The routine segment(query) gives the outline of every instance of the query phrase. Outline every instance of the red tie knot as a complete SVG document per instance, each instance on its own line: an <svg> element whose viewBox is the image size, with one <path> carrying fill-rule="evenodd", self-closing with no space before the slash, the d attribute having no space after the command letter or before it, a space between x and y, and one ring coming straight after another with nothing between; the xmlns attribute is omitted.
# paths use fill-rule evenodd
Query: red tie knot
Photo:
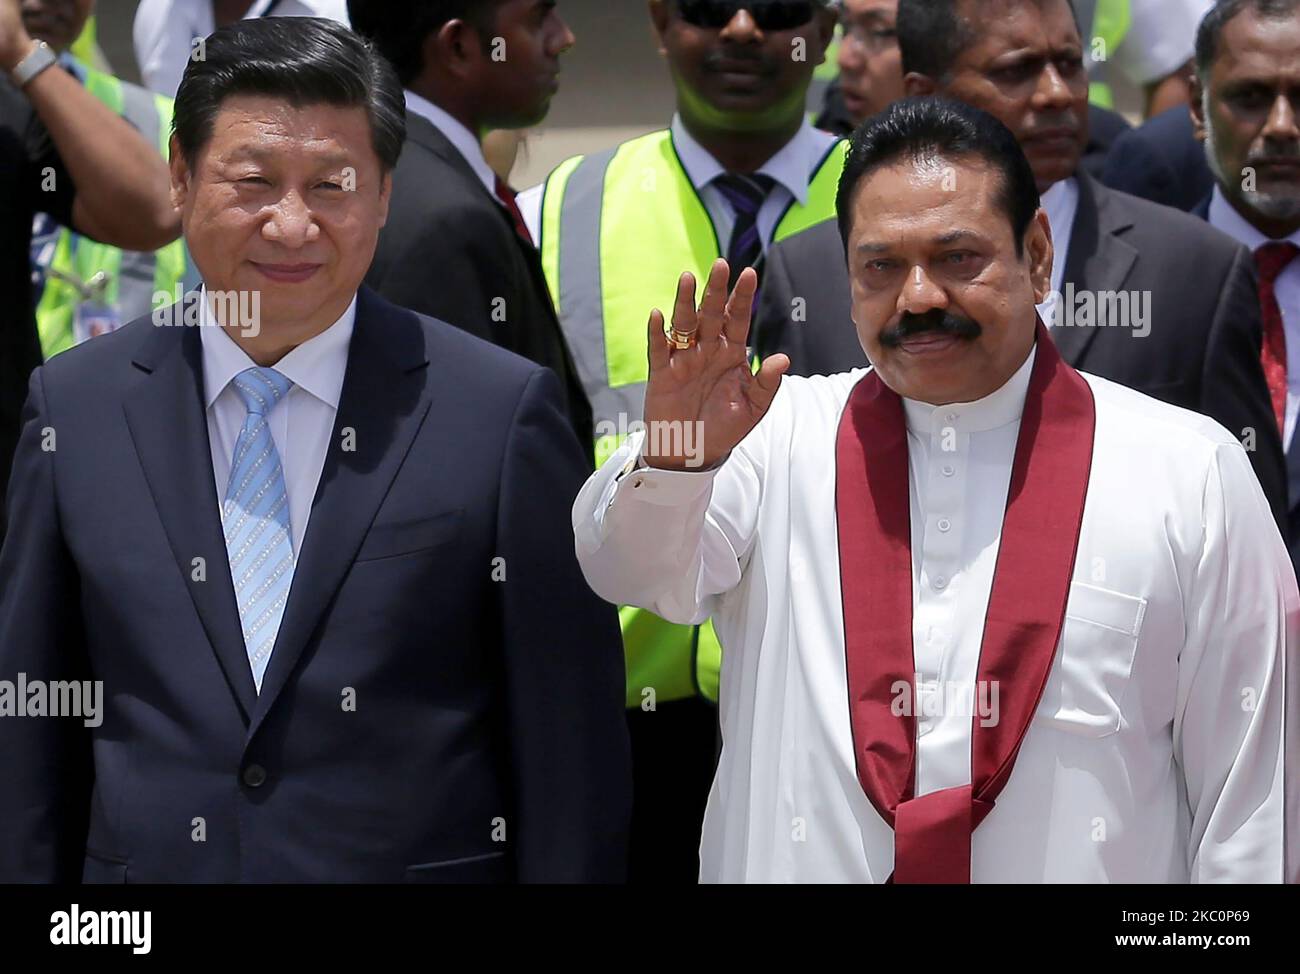
<svg viewBox="0 0 1300 974"><path fill-rule="evenodd" d="M1300 247L1289 241L1274 241L1261 246L1253 252L1261 283L1272 284L1281 272L1300 252Z"/></svg>

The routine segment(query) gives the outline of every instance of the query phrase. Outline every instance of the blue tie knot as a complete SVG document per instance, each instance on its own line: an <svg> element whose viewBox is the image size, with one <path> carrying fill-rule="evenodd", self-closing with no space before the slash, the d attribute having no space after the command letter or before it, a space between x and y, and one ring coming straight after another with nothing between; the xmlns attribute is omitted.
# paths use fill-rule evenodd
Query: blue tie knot
<svg viewBox="0 0 1300 974"><path fill-rule="evenodd" d="M775 180L768 175L759 173L747 174L729 172L715 176L714 183L737 215L752 218L757 214L767 196L775 184Z"/></svg>
<svg viewBox="0 0 1300 974"><path fill-rule="evenodd" d="M287 393L294 383L273 368L253 367L239 373L232 381L249 414L267 416Z"/></svg>

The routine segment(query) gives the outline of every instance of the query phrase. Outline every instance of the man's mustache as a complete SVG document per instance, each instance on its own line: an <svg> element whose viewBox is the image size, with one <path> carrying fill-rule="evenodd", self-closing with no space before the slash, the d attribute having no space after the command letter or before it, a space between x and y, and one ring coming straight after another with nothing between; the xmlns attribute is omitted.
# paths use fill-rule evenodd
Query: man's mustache
<svg viewBox="0 0 1300 974"><path fill-rule="evenodd" d="M964 339L973 339L982 335L982 327L972 319L940 309L934 309L923 314L903 313L897 324L884 329L879 336L880 344L888 348L897 348L904 340L923 333L932 332Z"/></svg>

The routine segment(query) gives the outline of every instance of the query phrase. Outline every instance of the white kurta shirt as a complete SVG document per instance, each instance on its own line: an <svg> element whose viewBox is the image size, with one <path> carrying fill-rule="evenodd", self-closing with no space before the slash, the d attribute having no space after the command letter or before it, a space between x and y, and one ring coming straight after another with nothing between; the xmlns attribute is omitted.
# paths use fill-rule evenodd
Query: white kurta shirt
<svg viewBox="0 0 1300 974"><path fill-rule="evenodd" d="M1284 546L1241 444L1213 421L1088 375L1096 400L1096 438L1086 506L1061 645L1011 778L973 837L971 878L976 882L1115 882L1278 881L1283 878L1283 758L1284 658L1293 649L1300 597ZM836 435L848 394L866 370L831 377L786 378L768 414L720 467L707 472L627 471L645 436L637 433L591 478L576 501L573 516L578 556L594 590L609 601L644 606L674 622L698 622L712 615L724 648L720 701L724 746L707 807L701 844L701 880L708 882L882 882L893 868L893 832L874 810L857 779L848 703L835 504ZM918 794L969 782L973 685L1030 362L1002 388L979 402L936 407L906 400L911 508L914 658L923 693L964 691L966 706L918 720Z"/></svg>

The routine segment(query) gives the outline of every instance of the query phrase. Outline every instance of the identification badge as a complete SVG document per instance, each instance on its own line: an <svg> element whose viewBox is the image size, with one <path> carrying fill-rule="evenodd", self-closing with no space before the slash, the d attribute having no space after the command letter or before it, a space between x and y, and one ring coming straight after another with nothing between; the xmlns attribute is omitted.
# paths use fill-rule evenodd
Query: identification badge
<svg viewBox="0 0 1300 974"><path fill-rule="evenodd" d="M122 323L120 314L116 308L109 304L91 301L83 301L77 305L74 317L74 341L78 344L94 337L116 330Z"/></svg>

